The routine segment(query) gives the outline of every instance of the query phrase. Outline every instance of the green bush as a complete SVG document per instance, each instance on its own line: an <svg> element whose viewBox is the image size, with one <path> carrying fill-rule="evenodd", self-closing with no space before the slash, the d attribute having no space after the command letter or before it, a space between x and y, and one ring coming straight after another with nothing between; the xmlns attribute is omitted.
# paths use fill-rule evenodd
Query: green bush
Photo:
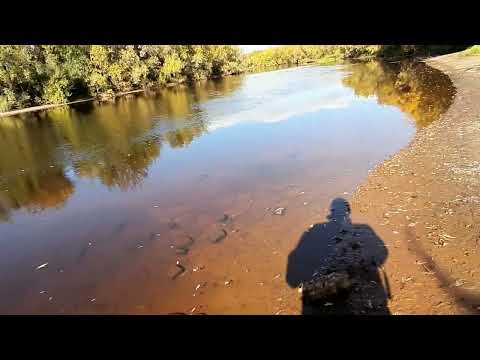
<svg viewBox="0 0 480 360"><path fill-rule="evenodd" d="M480 54L480 45L474 45L464 51L463 54L466 55L475 55Z"/></svg>

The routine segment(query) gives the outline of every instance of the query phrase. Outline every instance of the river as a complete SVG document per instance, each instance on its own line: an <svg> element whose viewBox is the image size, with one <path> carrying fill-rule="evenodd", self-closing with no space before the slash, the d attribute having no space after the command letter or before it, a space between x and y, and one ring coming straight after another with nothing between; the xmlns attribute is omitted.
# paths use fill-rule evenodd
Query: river
<svg viewBox="0 0 480 360"><path fill-rule="evenodd" d="M335 66L308 66L202 82L118 98L115 103L87 103L0 120L0 314L157 314L178 313L237 314L275 314L281 309L295 309L291 299L295 291L285 282L286 260L302 234L312 224L323 221L329 212L329 204L336 196L348 199L373 168L408 144L417 130L426 127L449 108L455 91L449 77L419 62L384 63L370 62Z"/></svg>

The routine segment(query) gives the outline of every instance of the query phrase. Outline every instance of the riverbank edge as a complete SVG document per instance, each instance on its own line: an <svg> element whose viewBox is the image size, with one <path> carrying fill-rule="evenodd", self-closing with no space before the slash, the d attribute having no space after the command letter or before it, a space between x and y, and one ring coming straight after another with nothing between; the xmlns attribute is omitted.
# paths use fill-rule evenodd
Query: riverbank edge
<svg viewBox="0 0 480 360"><path fill-rule="evenodd" d="M171 87L178 86L184 83L184 81L180 81L182 82L168 83L162 87L157 88L153 89L139 89L123 92L116 93L112 99L108 100L103 100L97 97L92 97L84 99L81 99L64 103L54 104L50 104L42 105L20 109L8 111L9 112L0 112L0 118L3 118L17 115L27 113L47 110L55 108L68 106L76 104L94 101L103 102L114 101L117 97L121 97L127 95L137 93L143 93L154 90L153 91Z"/></svg>
<svg viewBox="0 0 480 360"><path fill-rule="evenodd" d="M474 199L480 191L480 185L469 177L455 177L455 169L467 169L480 160L480 146L474 139L480 135L480 106L476 104L480 91L480 56L466 56L461 52L424 59L425 63L449 75L457 91L451 107L438 120L425 129L420 129L407 146L372 170L365 181L357 189L351 197L352 214L373 227L381 237L390 251L386 267L393 296L389 305L392 314L480 314L480 294L471 286L480 281L475 269L480 260L480 255L476 250L480 229L476 224L480 220L475 210L476 203L469 204L466 199ZM455 203L460 193L463 202Z"/></svg>

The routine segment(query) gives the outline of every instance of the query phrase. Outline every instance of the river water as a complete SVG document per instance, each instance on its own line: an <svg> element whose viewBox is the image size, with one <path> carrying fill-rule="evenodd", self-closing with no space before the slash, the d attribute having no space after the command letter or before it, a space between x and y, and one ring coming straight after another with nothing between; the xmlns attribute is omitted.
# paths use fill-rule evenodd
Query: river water
<svg viewBox="0 0 480 360"><path fill-rule="evenodd" d="M326 218L333 197L349 198L371 169L407 145L417 131L437 119L451 104L455 91L448 76L421 63L406 62L391 63L371 62L336 66L310 66L234 77L165 89L154 93L118 98L115 103L100 104L90 103L17 117L0 119L0 314L160 314L175 313L240 314L275 314L281 309L296 309L289 301L295 291L285 283L285 268L288 255L306 229Z"/></svg>

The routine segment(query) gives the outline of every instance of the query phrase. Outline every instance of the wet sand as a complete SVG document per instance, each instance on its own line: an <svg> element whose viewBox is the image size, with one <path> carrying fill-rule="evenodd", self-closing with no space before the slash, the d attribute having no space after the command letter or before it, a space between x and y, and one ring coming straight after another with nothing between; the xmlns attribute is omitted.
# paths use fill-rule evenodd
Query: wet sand
<svg viewBox="0 0 480 360"><path fill-rule="evenodd" d="M358 188L351 201L353 219L357 222L368 223L383 240L389 251L384 267L389 280L392 296L388 306L392 314L480 314L480 255L478 246L480 241L480 107L480 57L451 54L427 60L427 64L448 74L457 88L457 93L453 104L441 118L426 128L419 129L410 145L372 171L365 183Z"/></svg>

